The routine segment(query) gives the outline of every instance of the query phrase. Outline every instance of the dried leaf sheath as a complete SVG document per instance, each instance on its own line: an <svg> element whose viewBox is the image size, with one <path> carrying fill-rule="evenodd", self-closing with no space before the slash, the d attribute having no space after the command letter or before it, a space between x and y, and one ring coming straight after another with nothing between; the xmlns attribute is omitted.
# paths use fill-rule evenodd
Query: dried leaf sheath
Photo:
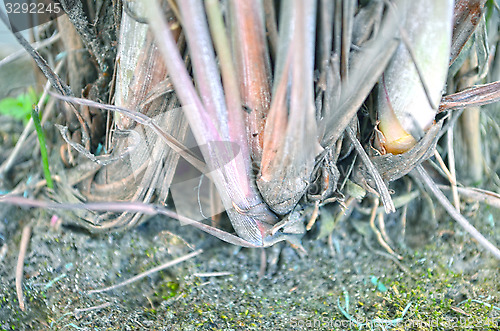
<svg viewBox="0 0 500 331"><path fill-rule="evenodd" d="M111 199L150 202L155 193L160 202L167 199L168 191L180 156L176 151L166 148L161 139L153 130L132 120L121 121L127 117L116 117L124 131L119 130L115 131L113 142L113 155L126 155L97 172L87 198L92 201L105 201ZM147 33L140 48L142 52L136 52L131 48L132 54L122 53L125 58L129 59L130 66L124 69L131 71L129 80L124 80L129 85L118 90L116 96L128 109L134 109L153 118L156 124L169 134L182 141L187 131L187 121L179 107L177 99L174 95L151 97L151 93L157 90L167 78L167 69L155 44L151 35ZM141 214L124 213L118 216L109 214L107 218L113 220L106 223L106 227L114 227L124 225L131 226L138 222ZM179 37L179 29L176 29L176 37ZM122 91L127 91L127 95L122 95Z"/></svg>
<svg viewBox="0 0 500 331"><path fill-rule="evenodd" d="M450 65L454 62L478 25L484 12L484 6L487 0L456 0L453 15L453 33L450 56Z"/></svg>
<svg viewBox="0 0 500 331"><path fill-rule="evenodd" d="M488 84L478 85L457 93L445 96L442 99L439 107L439 111L442 111L467 107L480 106L500 101L500 81L496 81Z"/></svg>
<svg viewBox="0 0 500 331"><path fill-rule="evenodd" d="M324 117L320 124L321 132L324 132L321 143L323 147L333 146L336 142L343 134L346 127L352 120L384 70L398 44L398 22L400 13L399 13L389 7L386 11L377 34L362 46L361 51L352 55L348 79L341 84L341 94L337 104L332 106L331 112ZM399 3L404 3L407 1L402 1Z"/></svg>
<svg viewBox="0 0 500 331"><path fill-rule="evenodd" d="M273 137L265 139L264 154L262 165L261 175L257 182L260 190L265 200L276 213L283 214L289 213L302 197L308 185L314 165L314 160L317 150L317 129L313 99L313 81L315 18L315 1L294 1L293 14L296 25L292 32L294 37L290 47L291 57L291 72L290 110L285 136L278 137L273 133L275 120L278 126L282 127L286 110L284 106L282 92L286 87L282 79L275 95L280 97L280 101L273 104L272 112L278 112L281 114L273 114L273 121L268 121L269 130L265 133ZM288 77L286 69L283 73L283 77ZM278 140L280 145L275 145Z"/></svg>
<svg viewBox="0 0 500 331"><path fill-rule="evenodd" d="M246 118L248 139L251 145L252 157L254 161L260 162L262 155L265 122L271 101L270 88L270 63L269 54L266 42L262 3L258 1L237 0L229 2L231 27L233 43L233 50L238 70L240 85L240 89L243 105L247 108Z"/></svg>
<svg viewBox="0 0 500 331"><path fill-rule="evenodd" d="M98 156L97 158L114 160L106 166L98 165L81 158L82 164L70 170L79 178L63 182L68 185L56 193L55 199L62 201L76 201L82 197L75 196L71 187L76 184L87 201L126 200L148 202L155 196L158 201L166 201L168 190L179 155L174 151L164 148L164 144L159 143L159 136L149 128L131 121L127 117L113 116L118 130L113 131L112 145L106 146L111 154ZM150 95L167 77L166 69L151 36L147 38L147 25L140 24L124 13L119 40L119 49L117 75L119 76L114 96L116 104L133 109L154 118L163 130L181 140L187 129L187 123L181 112L173 110L179 106L176 98L171 95L166 98L157 98ZM120 214L110 213L99 216L84 211L75 211L72 219L85 219L84 225L100 223L95 229L103 230L107 229L134 226L141 218L141 214L137 214L125 212ZM135 2L133 11L142 16L140 9ZM89 109L90 104L85 104L82 109ZM180 29L176 29L176 39L179 35ZM91 135L95 139L101 135ZM145 99L150 101L143 105ZM122 129L134 129L130 131Z"/></svg>
<svg viewBox="0 0 500 331"><path fill-rule="evenodd" d="M128 15L123 8L120 30L119 44L117 58L117 74L115 100L116 106L124 106L128 99L129 85L133 78L133 75L136 68L139 55L143 49L148 28L146 24L142 24L136 21ZM130 119L119 114L116 114L115 119L118 128L127 128L130 124ZM142 3L138 2L128 3L129 8L139 14L143 13Z"/></svg>

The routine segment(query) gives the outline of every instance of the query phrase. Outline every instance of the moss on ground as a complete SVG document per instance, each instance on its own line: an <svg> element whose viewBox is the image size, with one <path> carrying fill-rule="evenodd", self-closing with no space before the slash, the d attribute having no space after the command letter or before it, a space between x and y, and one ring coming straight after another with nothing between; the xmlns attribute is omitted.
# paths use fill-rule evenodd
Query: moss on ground
<svg viewBox="0 0 500 331"><path fill-rule="evenodd" d="M433 236L416 247L395 247L405 258L398 263L375 252L381 249L374 238L369 239L372 249L366 246L365 237L357 232L350 222L339 223L331 240L341 250L332 255L327 240L303 239L309 256L300 257L294 249L284 244L266 250L268 261L278 260L277 266L270 265L264 277L258 279L261 251L254 249L241 249L218 241L197 231L157 217L136 229L122 234L93 235L71 228L49 226L48 215L36 221L25 265L24 290L27 312L20 312L15 292L13 268L16 261L19 236L11 242L1 270L0 330L47 329L119 329L232 330L273 328L278 329L314 329L445 330L453 326L492 330L498 328L500 317L498 263L487 253L482 251L462 230L443 215ZM89 295L86 291L115 284L167 261L188 253L191 249L174 232L190 243L196 243L205 250L203 254L176 266L116 290ZM499 230L485 222L476 222L490 238L499 238ZM228 271L232 275L217 277L196 277L194 273ZM482 206L475 220L488 220L490 213L499 212ZM406 234L411 237L419 234L418 226Z"/></svg>

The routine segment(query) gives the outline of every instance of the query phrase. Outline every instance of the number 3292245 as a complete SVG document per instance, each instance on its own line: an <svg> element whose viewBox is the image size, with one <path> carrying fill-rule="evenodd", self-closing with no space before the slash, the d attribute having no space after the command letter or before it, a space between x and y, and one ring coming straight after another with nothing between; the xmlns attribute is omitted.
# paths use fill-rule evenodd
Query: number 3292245
<svg viewBox="0 0 500 331"><path fill-rule="evenodd" d="M7 13L8 14L57 14L61 12L62 10L60 3L56 2L51 2L43 3L45 2L33 3L14 3L6 2L5 5Z"/></svg>

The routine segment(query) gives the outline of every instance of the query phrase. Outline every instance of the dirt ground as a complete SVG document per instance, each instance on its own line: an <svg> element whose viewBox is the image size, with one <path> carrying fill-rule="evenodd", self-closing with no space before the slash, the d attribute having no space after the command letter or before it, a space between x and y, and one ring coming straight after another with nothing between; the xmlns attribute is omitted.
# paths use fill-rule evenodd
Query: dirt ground
<svg viewBox="0 0 500 331"><path fill-rule="evenodd" d="M5 330L69 329L85 330L96 329L206 330L281 329L390 329L443 330L455 326L498 329L500 320L498 261L481 249L464 231L437 208L436 221L418 211L423 207L417 198L411 206L405 237L401 238L401 223L395 219L388 219L386 224L396 250L404 258L400 261L389 257L379 245L369 227L366 216L355 213L348 220L337 224L331 239L314 240L317 234L312 233L302 241L309 255L301 257L288 243L265 249L268 264L264 277L258 278L263 250L238 248L174 221L161 217L153 217L137 228L123 233L93 235L79 228L60 225L65 216L56 221L51 210L24 210L3 204L0 214L1 253L0 282L0 329ZM499 211L469 202L467 207L474 216L475 224L491 241L500 242ZM27 223L33 227L24 264L23 289L27 311L20 311L15 289L15 272L22 229ZM119 283L154 267L189 253L194 249L203 249L203 253L184 262L117 289L105 292L88 294L89 290L98 289ZM225 272L220 276L205 275L213 272Z"/></svg>

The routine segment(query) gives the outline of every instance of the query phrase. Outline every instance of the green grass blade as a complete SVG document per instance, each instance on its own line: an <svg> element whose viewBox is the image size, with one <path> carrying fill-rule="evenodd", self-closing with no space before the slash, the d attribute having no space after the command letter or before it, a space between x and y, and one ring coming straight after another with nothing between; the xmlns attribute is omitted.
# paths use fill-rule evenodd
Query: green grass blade
<svg viewBox="0 0 500 331"><path fill-rule="evenodd" d="M48 188L53 189L53 182L51 176L49 167L47 151L46 147L45 136L42 129L38 113L38 108L35 104L32 109L31 114L35 127L37 134L40 146L40 151L41 153L44 176L46 180Z"/></svg>

